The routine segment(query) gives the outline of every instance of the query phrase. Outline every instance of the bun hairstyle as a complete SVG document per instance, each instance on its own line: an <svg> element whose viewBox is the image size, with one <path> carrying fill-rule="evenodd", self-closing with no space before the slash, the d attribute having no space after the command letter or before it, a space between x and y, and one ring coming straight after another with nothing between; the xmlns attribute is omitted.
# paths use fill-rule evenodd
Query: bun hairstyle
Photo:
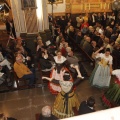
<svg viewBox="0 0 120 120"><path fill-rule="evenodd" d="M69 81L70 79L70 73L67 71L66 71L63 76L64 81Z"/></svg>
<svg viewBox="0 0 120 120"><path fill-rule="evenodd" d="M106 52L110 52L110 48L106 48L105 51Z"/></svg>

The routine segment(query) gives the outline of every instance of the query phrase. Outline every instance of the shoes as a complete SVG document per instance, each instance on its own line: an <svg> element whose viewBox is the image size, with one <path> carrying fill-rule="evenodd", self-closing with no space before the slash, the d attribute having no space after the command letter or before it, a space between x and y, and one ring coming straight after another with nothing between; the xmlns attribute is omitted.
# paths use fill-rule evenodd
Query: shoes
<svg viewBox="0 0 120 120"><path fill-rule="evenodd" d="M82 76L78 76L80 75L76 76L82 79L84 79L84 77Z"/></svg>

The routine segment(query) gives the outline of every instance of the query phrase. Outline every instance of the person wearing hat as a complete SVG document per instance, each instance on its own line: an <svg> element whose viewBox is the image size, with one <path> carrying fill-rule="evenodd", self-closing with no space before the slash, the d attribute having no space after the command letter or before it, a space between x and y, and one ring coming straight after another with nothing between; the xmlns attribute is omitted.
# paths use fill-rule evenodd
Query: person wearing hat
<svg viewBox="0 0 120 120"><path fill-rule="evenodd" d="M73 89L76 84L78 84L78 83L80 80L80 78L77 78L73 83L71 80L71 76L69 72L67 71L65 71L63 76L63 80L61 81L57 81L53 80L50 82L55 82L55 83L60 85L61 89L61 91L57 96L52 109L52 114L61 119L64 118L70 117L75 115L74 114L73 108L76 108L77 110L79 109L79 105L80 105L79 101L75 93L74 94L74 89ZM43 79L46 79L44 76Z"/></svg>

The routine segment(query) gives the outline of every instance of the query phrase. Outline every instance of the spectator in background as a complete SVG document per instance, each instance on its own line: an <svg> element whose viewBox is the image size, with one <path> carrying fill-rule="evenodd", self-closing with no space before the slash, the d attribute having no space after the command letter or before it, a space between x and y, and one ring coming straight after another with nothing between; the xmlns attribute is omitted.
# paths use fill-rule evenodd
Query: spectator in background
<svg viewBox="0 0 120 120"><path fill-rule="evenodd" d="M71 51L67 54L69 55L66 57L69 64L70 64L70 68L75 69L77 73L78 77L81 77L79 78L83 79L85 78L81 75L79 63L79 59L74 55L73 51Z"/></svg>
<svg viewBox="0 0 120 120"><path fill-rule="evenodd" d="M95 105L95 101L94 96L93 98L92 96L88 98L87 101L85 101L81 102L79 109L79 115L85 114L93 112L95 112L94 105Z"/></svg>
<svg viewBox="0 0 120 120"><path fill-rule="evenodd" d="M60 44L62 37L63 39L63 35L64 34L60 33L59 34L56 38L56 47L58 48Z"/></svg>
<svg viewBox="0 0 120 120"><path fill-rule="evenodd" d="M97 15L94 13L93 12L91 19L92 17L91 24L92 22L92 26L94 26L97 20Z"/></svg>
<svg viewBox="0 0 120 120"><path fill-rule="evenodd" d="M93 48L90 42L91 42L91 38L90 37L86 37L85 41L82 47L87 54L91 56L93 52Z"/></svg>
<svg viewBox="0 0 120 120"><path fill-rule="evenodd" d="M107 21L107 15L105 11L102 16L102 25L105 29Z"/></svg>
<svg viewBox="0 0 120 120"><path fill-rule="evenodd" d="M79 30L83 22L83 18L81 14L77 17L76 18L77 23L77 27Z"/></svg>
<svg viewBox="0 0 120 120"><path fill-rule="evenodd" d="M78 30L75 41L77 44L80 44L83 38L80 30L79 32Z"/></svg>
<svg viewBox="0 0 120 120"><path fill-rule="evenodd" d="M88 34L89 30L87 25L85 24L86 25L82 26L81 31L83 35L84 35Z"/></svg>
<svg viewBox="0 0 120 120"><path fill-rule="evenodd" d="M120 69L120 44L115 44L114 48L112 52L113 60L115 69Z"/></svg>
<svg viewBox="0 0 120 120"><path fill-rule="evenodd" d="M103 34L101 34L99 39L97 43L97 45L99 48L103 46L104 41L105 37Z"/></svg>
<svg viewBox="0 0 120 120"><path fill-rule="evenodd" d="M42 40L43 39L39 39L37 43L38 44L36 50L38 53L39 49L41 49L41 47L45 45L43 44Z"/></svg>
<svg viewBox="0 0 120 120"><path fill-rule="evenodd" d="M66 16L65 20L66 22L66 26L69 21L70 23L71 17L70 13L69 12Z"/></svg>
<svg viewBox="0 0 120 120"><path fill-rule="evenodd" d="M16 60L14 64L14 70L18 77L18 78L29 79L29 87L32 87L34 83L35 79L35 74L33 70L32 69L30 70L27 66L23 64L23 59L22 55L18 53L17 55L16 53L16 59L15 57Z"/></svg>
<svg viewBox="0 0 120 120"><path fill-rule="evenodd" d="M52 111L50 106L44 106L42 109L42 111L40 115L39 120L58 120L58 118L56 116L52 115Z"/></svg>

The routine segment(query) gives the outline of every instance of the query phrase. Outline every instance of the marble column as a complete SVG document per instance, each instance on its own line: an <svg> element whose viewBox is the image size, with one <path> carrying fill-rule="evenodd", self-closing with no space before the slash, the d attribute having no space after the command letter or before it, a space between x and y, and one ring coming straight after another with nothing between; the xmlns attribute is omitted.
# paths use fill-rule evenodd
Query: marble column
<svg viewBox="0 0 120 120"><path fill-rule="evenodd" d="M38 25L38 31L44 31L44 30L49 28L48 17L47 3L47 0L36 0L37 6L37 11Z"/></svg>
<svg viewBox="0 0 120 120"><path fill-rule="evenodd" d="M26 29L25 20L24 11L22 11L21 6L21 0L10 0L12 13L15 27L15 30L18 37L20 34L21 33L26 33L27 32Z"/></svg>
<svg viewBox="0 0 120 120"><path fill-rule="evenodd" d="M49 28L48 15L47 4L47 0L35 0L36 4L37 7L35 8L22 10L21 4L21 0L10 0L11 6L13 17L15 28L17 35L18 37L20 33L34 34L35 32L35 34L40 31L44 31L44 30Z"/></svg>

